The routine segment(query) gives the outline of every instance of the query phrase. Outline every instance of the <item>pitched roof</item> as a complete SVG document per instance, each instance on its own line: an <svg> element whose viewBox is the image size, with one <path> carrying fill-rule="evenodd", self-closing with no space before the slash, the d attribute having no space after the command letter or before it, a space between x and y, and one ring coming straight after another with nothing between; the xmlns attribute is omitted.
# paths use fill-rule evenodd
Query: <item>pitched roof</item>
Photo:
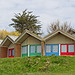
<svg viewBox="0 0 75 75"><path fill-rule="evenodd" d="M41 41L43 38L37 35L26 29L16 40L15 43L19 41L19 40L23 38L23 36L27 34L34 37L39 40Z"/></svg>
<svg viewBox="0 0 75 75"><path fill-rule="evenodd" d="M44 41L45 41L50 38L59 33L61 33L62 34L75 41L75 36L72 35L62 30L58 30L54 31L53 33L51 33L44 37Z"/></svg>
<svg viewBox="0 0 75 75"><path fill-rule="evenodd" d="M0 44L1 44L3 40L0 40Z"/></svg>
<svg viewBox="0 0 75 75"><path fill-rule="evenodd" d="M18 37L19 36L8 35L14 42Z"/></svg>
<svg viewBox="0 0 75 75"><path fill-rule="evenodd" d="M8 40L13 43L14 43L14 42L18 37L19 36L7 35L3 41L1 43L1 47L5 42L6 44L7 39Z"/></svg>

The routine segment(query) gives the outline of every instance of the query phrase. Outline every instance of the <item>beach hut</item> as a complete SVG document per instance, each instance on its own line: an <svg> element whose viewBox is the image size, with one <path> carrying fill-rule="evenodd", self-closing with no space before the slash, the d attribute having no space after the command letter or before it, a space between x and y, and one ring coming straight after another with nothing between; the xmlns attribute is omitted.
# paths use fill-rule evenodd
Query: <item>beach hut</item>
<svg viewBox="0 0 75 75"><path fill-rule="evenodd" d="M55 55L59 55L57 56L62 55L75 55L75 36L72 35L68 33L61 30L57 30L52 33L44 37L45 45L45 55L48 56L54 54Z"/></svg>
<svg viewBox="0 0 75 75"><path fill-rule="evenodd" d="M39 36L33 33L28 30L26 30L16 39L15 43L22 45L21 46L21 51L19 50L15 49L17 54L18 52L18 50L20 55L21 53L21 57L33 56L37 56L41 55L41 44L42 38ZM16 57L17 57L17 56L16 55Z"/></svg>
<svg viewBox="0 0 75 75"><path fill-rule="evenodd" d="M0 58L13 57L14 57L14 41L19 37L17 36L7 35L3 41L2 42L0 46Z"/></svg>

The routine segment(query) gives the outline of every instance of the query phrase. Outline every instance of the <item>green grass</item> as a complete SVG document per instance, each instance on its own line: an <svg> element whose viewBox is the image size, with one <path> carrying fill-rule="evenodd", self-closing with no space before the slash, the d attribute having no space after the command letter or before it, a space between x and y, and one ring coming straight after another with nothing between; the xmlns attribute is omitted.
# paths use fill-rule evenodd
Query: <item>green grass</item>
<svg viewBox="0 0 75 75"><path fill-rule="evenodd" d="M75 56L56 56L52 55L54 56L41 56L27 57L12 58L0 58L0 75L75 75Z"/></svg>

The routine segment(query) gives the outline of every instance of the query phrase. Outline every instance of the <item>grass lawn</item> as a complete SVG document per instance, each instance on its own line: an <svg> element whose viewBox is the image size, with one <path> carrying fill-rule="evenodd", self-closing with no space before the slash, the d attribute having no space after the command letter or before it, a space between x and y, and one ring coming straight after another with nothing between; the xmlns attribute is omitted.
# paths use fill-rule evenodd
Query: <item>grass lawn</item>
<svg viewBox="0 0 75 75"><path fill-rule="evenodd" d="M45 72L40 73L42 72L35 72L37 73L32 73L22 74L25 75L75 75L75 73L57 73Z"/></svg>
<svg viewBox="0 0 75 75"><path fill-rule="evenodd" d="M11 58L0 58L0 75L75 75L75 56L56 56L52 55L54 56L40 56L26 57Z"/></svg>

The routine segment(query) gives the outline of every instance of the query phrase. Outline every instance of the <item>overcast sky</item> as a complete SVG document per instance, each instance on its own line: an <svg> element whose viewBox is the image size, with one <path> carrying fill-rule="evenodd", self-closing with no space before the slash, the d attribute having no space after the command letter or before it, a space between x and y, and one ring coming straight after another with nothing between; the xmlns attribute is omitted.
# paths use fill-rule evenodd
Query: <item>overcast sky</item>
<svg viewBox="0 0 75 75"><path fill-rule="evenodd" d="M48 25L54 21L56 21L58 19L61 23L65 21L68 21L69 23L71 22L72 27L74 27L75 29L75 0L0 0L0 30L2 29L6 29L8 31L12 31L15 29L12 27L7 26L11 23L12 23L11 18L15 17L14 16L14 13L18 14L16 13L22 13L23 10L28 9L28 11L33 11L33 15L34 14L41 17L37 18L40 20L38 21L41 21L43 33L44 32L46 31L46 32L45 34L47 34L47 32L46 27L47 29L47 25Z"/></svg>

